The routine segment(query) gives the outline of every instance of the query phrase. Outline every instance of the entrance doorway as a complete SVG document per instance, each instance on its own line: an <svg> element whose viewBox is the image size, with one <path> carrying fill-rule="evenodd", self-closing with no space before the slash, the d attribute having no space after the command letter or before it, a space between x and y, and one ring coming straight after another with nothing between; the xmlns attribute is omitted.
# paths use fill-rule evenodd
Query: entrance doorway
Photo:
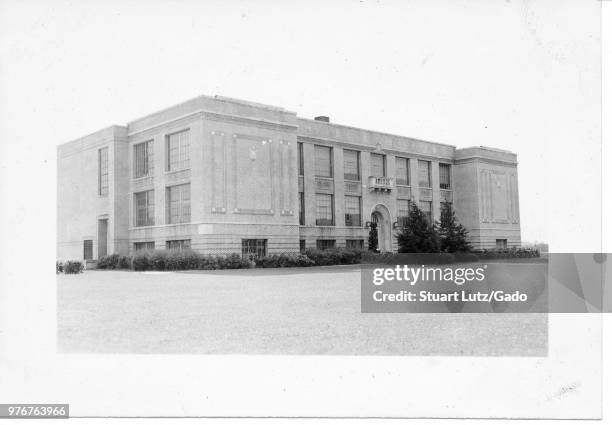
<svg viewBox="0 0 612 425"><path fill-rule="evenodd" d="M371 217L371 221L377 225L378 249L381 252L388 252L392 251L392 241L390 217L388 209L383 204L377 204L372 210Z"/></svg>
<svg viewBox="0 0 612 425"><path fill-rule="evenodd" d="M108 219L99 219L98 222L98 260L102 257L107 255L107 243L108 223Z"/></svg>

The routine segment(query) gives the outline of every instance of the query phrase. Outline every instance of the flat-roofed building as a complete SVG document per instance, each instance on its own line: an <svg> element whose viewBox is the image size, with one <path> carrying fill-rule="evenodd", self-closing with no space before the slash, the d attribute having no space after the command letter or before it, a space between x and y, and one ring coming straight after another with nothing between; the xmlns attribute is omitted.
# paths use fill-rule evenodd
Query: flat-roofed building
<svg viewBox="0 0 612 425"><path fill-rule="evenodd" d="M407 214L410 203L414 203L434 220L439 219L441 202L451 201L459 220L469 231L472 244L477 248L511 247L520 245L520 230L516 154L483 146L456 150L454 146L334 124L325 116L305 120L287 109L217 96L202 96L133 121L124 126L113 126L58 147L58 259L95 259L110 253L130 253L144 249L193 249L203 253L238 253L257 255L298 251L306 248L367 247L368 223L377 222L380 251L393 251L398 248L394 236Z"/></svg>

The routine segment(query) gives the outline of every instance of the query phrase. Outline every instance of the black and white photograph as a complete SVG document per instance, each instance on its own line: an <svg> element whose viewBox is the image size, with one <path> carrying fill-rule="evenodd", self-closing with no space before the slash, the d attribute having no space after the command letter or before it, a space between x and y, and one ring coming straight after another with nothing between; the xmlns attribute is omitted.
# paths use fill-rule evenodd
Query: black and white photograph
<svg viewBox="0 0 612 425"><path fill-rule="evenodd" d="M0 0L0 188L3 198L0 261L0 418L110 422L146 421L334 421L601 420L612 416L605 394L611 390L608 369L611 298L607 266L610 236L609 105L612 63L612 4L595 0L324 1L172 0L132 1Z"/></svg>

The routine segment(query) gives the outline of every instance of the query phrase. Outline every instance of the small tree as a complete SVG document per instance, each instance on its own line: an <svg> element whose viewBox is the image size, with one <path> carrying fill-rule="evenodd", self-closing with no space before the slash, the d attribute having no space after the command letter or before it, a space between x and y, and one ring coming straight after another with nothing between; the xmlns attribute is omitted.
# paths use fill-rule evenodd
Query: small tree
<svg viewBox="0 0 612 425"><path fill-rule="evenodd" d="M400 253L435 253L440 251L440 242L435 224L430 223L430 221L423 211L418 208L413 202L410 206L409 214L400 233L396 235Z"/></svg>
<svg viewBox="0 0 612 425"><path fill-rule="evenodd" d="M370 227L368 239L368 250L373 251L377 250L378 246L378 238L377 223L373 221L372 221L370 225Z"/></svg>
<svg viewBox="0 0 612 425"><path fill-rule="evenodd" d="M468 232L466 228L457 221L451 202L444 202L442 205L439 228L440 240L440 247L442 252L466 252L471 250L471 247L467 239L468 237Z"/></svg>

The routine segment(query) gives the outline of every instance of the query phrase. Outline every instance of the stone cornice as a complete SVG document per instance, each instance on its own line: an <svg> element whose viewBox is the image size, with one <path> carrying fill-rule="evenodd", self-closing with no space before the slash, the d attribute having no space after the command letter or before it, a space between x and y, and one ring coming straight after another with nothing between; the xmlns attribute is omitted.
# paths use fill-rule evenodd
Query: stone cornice
<svg viewBox="0 0 612 425"><path fill-rule="evenodd" d="M298 141L306 142L316 144L320 144L336 146L344 148L362 151L379 152L385 154L389 154L402 157L425 159L437 161L446 161L450 163L454 162L454 157L434 155L412 151L402 151L395 149L380 148L380 152L376 146L365 145L347 142L327 138L308 136L298 135Z"/></svg>
<svg viewBox="0 0 612 425"><path fill-rule="evenodd" d="M297 125L286 122L272 121L259 118L234 115L199 109L195 111L160 122L128 133L130 137L146 133L174 123L183 120L191 118L232 123L261 128L288 131L297 131Z"/></svg>

